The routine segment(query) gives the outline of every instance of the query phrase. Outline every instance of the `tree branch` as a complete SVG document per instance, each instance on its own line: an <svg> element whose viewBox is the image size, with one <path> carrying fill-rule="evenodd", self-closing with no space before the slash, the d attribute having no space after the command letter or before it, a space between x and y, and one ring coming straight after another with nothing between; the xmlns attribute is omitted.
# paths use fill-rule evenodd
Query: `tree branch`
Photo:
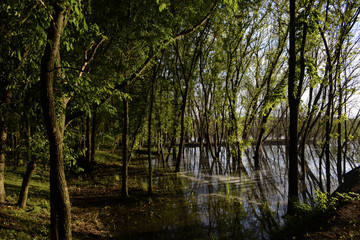
<svg viewBox="0 0 360 240"><path fill-rule="evenodd" d="M122 90L126 87L133 83L147 68L150 64L161 51L170 44L176 41L182 37L192 34L194 32L204 24L211 16L215 11L218 4L218 0L214 2L214 4L210 10L196 25L189 29L185 30L182 31L167 41L161 46L151 55L147 58L143 64L129 77L122 83L115 86L113 90ZM71 115L66 118L65 126L68 126L71 122L77 118L82 116L84 113L82 110ZM96 106L99 106L103 104L108 101L111 97L111 95L110 95L106 97ZM94 54L95 54L97 47L96 47L93 53Z"/></svg>
<svg viewBox="0 0 360 240"><path fill-rule="evenodd" d="M46 6L42 0L39 0L40 2L44 7L51 19L53 23L55 22L54 19L49 10Z"/></svg>
<svg viewBox="0 0 360 240"><path fill-rule="evenodd" d="M218 1L216 1L208 13L208 14L203 17L196 25L189 29L185 30L182 31L173 37L169 40L163 43L163 45L158 48L153 54L149 56L141 66L128 78L122 83L114 87L115 90L121 90L136 80L147 68L157 55L160 52L171 43L187 35L189 35L193 33L207 21L215 11L217 6Z"/></svg>

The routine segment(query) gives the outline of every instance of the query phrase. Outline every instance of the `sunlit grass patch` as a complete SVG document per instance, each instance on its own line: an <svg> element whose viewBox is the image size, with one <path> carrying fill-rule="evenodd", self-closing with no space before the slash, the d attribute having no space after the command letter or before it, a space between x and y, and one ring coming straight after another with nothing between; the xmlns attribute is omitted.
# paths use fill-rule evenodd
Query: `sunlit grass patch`
<svg viewBox="0 0 360 240"><path fill-rule="evenodd" d="M122 159L119 153L118 152L97 150L96 153L95 158L96 163L118 163Z"/></svg>
<svg viewBox="0 0 360 240"><path fill-rule="evenodd" d="M30 183L29 193L27 201L27 205L25 209L20 209L16 206L22 182L22 175L18 173L21 172L25 169L17 170L6 172L5 179L5 186L7 197L7 203L0 206L0 220L1 218L0 227L0 239L38 239L40 240L49 238L49 225L50 221L49 218L50 214L49 191L49 185L48 181L41 180L35 179L37 180L32 179Z"/></svg>

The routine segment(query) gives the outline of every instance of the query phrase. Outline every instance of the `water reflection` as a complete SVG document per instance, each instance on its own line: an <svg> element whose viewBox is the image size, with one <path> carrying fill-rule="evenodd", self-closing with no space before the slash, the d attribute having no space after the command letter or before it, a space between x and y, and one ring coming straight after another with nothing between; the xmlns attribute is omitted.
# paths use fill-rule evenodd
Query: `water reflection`
<svg viewBox="0 0 360 240"><path fill-rule="evenodd" d="M287 170L285 146L274 145L263 146L261 157L261 170L255 170L252 163L253 149L249 148L245 151L241 162L234 162L227 152L225 148L221 149L218 161L214 161L209 155L201 154L198 147L186 148L182 165L182 172L177 175L167 175L154 178L154 186L164 192L164 197L159 197L154 201L146 206L129 206L124 212L124 206L113 207L110 211L114 216L111 232L116 238L123 239L266 239L271 231L279 225L286 210L287 196ZM306 177L301 185L302 200L306 202L313 194L315 189L320 188L325 179L320 179L319 160L316 147L309 144L306 149ZM154 167L163 167L161 162L154 159ZM334 190L337 182L334 176L332 181ZM332 166L331 171L335 177L336 167ZM349 169L353 167L348 163L346 167ZM322 173L322 178L326 175Z"/></svg>

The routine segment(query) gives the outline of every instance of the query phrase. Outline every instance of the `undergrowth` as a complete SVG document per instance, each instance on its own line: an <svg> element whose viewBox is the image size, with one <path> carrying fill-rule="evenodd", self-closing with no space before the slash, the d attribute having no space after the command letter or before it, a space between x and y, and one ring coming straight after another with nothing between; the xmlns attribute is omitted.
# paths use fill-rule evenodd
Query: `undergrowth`
<svg viewBox="0 0 360 240"><path fill-rule="evenodd" d="M309 232L316 230L319 226L319 224L325 223L324 219L328 219L331 214L339 207L348 202L355 201L360 201L360 194L352 192L346 193L336 193L332 196L320 191L316 191L311 205L303 203L298 203L296 206L296 212L294 216L286 215L285 218L285 225L273 234L272 239L299 239L295 236L299 236L303 234L308 236L311 234Z"/></svg>

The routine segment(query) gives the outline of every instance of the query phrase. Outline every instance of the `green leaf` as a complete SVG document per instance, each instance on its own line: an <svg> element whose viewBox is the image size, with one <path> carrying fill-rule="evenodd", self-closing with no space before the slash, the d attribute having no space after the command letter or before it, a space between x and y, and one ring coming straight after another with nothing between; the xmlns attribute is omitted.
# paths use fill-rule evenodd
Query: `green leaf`
<svg viewBox="0 0 360 240"><path fill-rule="evenodd" d="M84 30L87 31L88 31L88 26L84 17L84 23L83 21L84 26Z"/></svg>
<svg viewBox="0 0 360 240"><path fill-rule="evenodd" d="M78 15L80 14L80 11L78 5L75 5L74 8L75 13Z"/></svg>
<svg viewBox="0 0 360 240"><path fill-rule="evenodd" d="M21 62L22 59L21 52L19 49L17 52L17 57Z"/></svg>
<svg viewBox="0 0 360 240"><path fill-rule="evenodd" d="M159 6L159 11L161 12L167 7L166 3L161 3Z"/></svg>

